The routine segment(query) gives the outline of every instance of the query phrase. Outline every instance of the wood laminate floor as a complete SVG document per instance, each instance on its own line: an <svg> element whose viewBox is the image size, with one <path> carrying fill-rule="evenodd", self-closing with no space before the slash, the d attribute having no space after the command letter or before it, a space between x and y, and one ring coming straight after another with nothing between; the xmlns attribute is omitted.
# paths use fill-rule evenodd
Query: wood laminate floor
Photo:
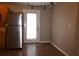
<svg viewBox="0 0 79 59"><path fill-rule="evenodd" d="M48 43L44 44L46 43L42 44L37 44L39 43L35 44L25 44L23 45L23 49L9 50L0 50L0 56L64 56L64 54L63 54L53 46L50 44Z"/></svg>

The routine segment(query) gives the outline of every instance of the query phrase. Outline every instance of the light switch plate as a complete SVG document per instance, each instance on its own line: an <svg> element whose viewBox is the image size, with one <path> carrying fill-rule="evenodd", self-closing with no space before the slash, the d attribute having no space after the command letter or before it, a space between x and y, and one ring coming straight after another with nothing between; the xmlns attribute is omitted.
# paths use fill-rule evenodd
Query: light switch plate
<svg viewBox="0 0 79 59"><path fill-rule="evenodd" d="M71 24L68 24L69 29L71 26Z"/></svg>

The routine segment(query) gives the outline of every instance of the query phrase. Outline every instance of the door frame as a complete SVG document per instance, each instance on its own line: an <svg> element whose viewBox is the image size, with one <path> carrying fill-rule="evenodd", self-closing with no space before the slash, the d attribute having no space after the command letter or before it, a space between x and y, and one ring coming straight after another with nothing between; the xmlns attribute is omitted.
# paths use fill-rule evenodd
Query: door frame
<svg viewBox="0 0 79 59"><path fill-rule="evenodd" d="M30 43L39 42L40 40L40 10L36 10L28 9L23 9L24 19L24 36L23 35L24 39L23 41L25 42L23 43ZM36 40L27 40L26 35L28 34L26 33L25 32L26 31L28 30L26 30L27 26L26 24L27 22L26 18L27 19L26 15L27 17L27 13L36 13L37 15L37 36Z"/></svg>

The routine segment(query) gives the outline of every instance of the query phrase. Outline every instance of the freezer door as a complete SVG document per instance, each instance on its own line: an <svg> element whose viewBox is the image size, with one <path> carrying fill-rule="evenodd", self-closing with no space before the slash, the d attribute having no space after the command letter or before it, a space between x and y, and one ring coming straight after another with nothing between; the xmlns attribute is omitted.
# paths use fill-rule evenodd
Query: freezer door
<svg viewBox="0 0 79 59"><path fill-rule="evenodd" d="M9 26L10 25L22 25L22 14L21 13L17 13L9 12L8 15L7 25Z"/></svg>
<svg viewBox="0 0 79 59"><path fill-rule="evenodd" d="M18 48L22 48L22 27L20 26L8 26L7 29L7 49L13 49Z"/></svg>

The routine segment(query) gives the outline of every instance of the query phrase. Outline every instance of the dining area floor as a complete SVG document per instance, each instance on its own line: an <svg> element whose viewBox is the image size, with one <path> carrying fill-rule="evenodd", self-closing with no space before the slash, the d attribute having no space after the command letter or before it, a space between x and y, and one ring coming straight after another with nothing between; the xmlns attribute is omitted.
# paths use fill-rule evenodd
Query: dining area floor
<svg viewBox="0 0 79 59"><path fill-rule="evenodd" d="M56 48L49 43L25 43L27 44L23 44L23 48L21 49L8 49L2 50L1 48L0 52L0 56L66 56L62 53Z"/></svg>

